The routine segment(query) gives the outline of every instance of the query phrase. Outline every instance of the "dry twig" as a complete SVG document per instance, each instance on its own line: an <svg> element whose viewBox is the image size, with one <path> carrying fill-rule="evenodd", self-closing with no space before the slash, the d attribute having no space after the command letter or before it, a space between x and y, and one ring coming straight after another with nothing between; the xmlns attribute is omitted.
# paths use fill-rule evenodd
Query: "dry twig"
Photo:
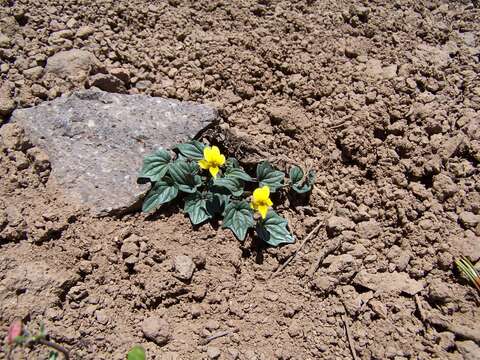
<svg viewBox="0 0 480 360"><path fill-rule="evenodd" d="M314 228L304 239L298 248L293 255L290 256L281 266L277 268L275 272L271 274L269 278L273 278L274 277L284 269L297 255L303 248L308 241L312 238L314 234L316 234L324 222L322 220L321 222L317 224Z"/></svg>
<svg viewBox="0 0 480 360"><path fill-rule="evenodd" d="M200 340L200 344L202 345L206 345L212 341L218 338L223 337L229 335L233 333L232 331L223 331L212 335Z"/></svg>
<svg viewBox="0 0 480 360"><path fill-rule="evenodd" d="M347 339L350 349L352 356L352 357L354 360L358 360L358 355L357 357L356 351L354 345L353 339L351 335L350 329L345 315L343 313L342 318L342 319L344 323Z"/></svg>
<svg viewBox="0 0 480 360"><path fill-rule="evenodd" d="M335 251L340 247L341 243L341 239L342 238L338 237L334 239L333 240L333 241L322 249L317 257L317 261L313 264L309 270L308 275L309 277L313 277L313 276L320 266L321 264L328 255Z"/></svg>

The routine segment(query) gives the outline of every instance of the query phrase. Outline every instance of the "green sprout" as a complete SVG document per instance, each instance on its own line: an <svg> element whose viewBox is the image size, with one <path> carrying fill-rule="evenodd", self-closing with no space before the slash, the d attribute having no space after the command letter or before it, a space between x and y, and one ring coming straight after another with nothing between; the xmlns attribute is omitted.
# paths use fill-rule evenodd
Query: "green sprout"
<svg viewBox="0 0 480 360"><path fill-rule="evenodd" d="M455 263L461 274L467 279L480 291L480 274L473 265L468 258L464 257L461 258L456 260Z"/></svg>
<svg viewBox="0 0 480 360"><path fill-rule="evenodd" d="M146 360L146 354L145 350L142 346L138 345L134 345L129 351L127 355L127 360Z"/></svg>
<svg viewBox="0 0 480 360"><path fill-rule="evenodd" d="M262 161L257 165L255 174L250 175L243 169L235 158L226 158L216 146L208 146L196 140L177 145L172 153L163 148L144 158L143 166L137 180L141 184L150 183L151 187L144 200L142 210L148 212L156 210L162 205L181 198L184 202L184 209L194 226L216 218L223 218L222 226L231 230L238 240L244 241L249 230L255 228L257 234L263 241L272 246L293 243L295 239L288 229L288 222L273 210L273 202L269 195L277 192L290 191L298 196L309 193L315 181L315 171L309 171L306 175L300 167L292 166L289 172L289 180L285 181L286 174L276 169L267 161ZM250 203L246 198L251 198Z"/></svg>

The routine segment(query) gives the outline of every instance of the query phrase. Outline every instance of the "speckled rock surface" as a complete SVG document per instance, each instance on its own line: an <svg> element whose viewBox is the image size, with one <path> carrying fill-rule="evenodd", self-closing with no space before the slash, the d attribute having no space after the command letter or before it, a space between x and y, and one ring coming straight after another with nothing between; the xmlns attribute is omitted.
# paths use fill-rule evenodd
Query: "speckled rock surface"
<svg viewBox="0 0 480 360"><path fill-rule="evenodd" d="M33 144L42 148L48 153L51 162L53 179L61 186L72 200L88 205L96 216L124 212L132 208L144 192L145 186L136 185L136 178L144 156L159 147L167 148L193 137L217 118L217 112L209 106L141 95L128 95L108 93L96 90L85 90L30 108L15 111L12 116L12 122L16 122L23 128Z"/></svg>

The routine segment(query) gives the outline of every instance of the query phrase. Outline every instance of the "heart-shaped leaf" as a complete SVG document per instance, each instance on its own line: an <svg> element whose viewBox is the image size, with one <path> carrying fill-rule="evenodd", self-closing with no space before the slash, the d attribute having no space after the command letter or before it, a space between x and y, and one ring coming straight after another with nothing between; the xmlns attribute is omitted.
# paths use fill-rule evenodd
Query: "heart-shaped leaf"
<svg viewBox="0 0 480 360"><path fill-rule="evenodd" d="M243 192L243 184L242 180L232 177L231 177L226 176L222 178L218 178L214 179L213 184L216 187L226 188L234 196L241 196Z"/></svg>
<svg viewBox="0 0 480 360"><path fill-rule="evenodd" d="M291 184L296 184L300 182L303 178L304 177L304 173L302 169L300 167L293 165L295 166L292 166L289 172L289 176Z"/></svg>
<svg viewBox="0 0 480 360"><path fill-rule="evenodd" d="M231 157L227 159L226 164L227 169L232 168L240 168L240 167L239 163L237 159Z"/></svg>
<svg viewBox="0 0 480 360"><path fill-rule="evenodd" d="M294 242L294 238L287 229L288 222L274 211L270 209L265 219L257 223L256 230L257 233L260 238L267 243L272 246L277 246L281 244L289 244Z"/></svg>
<svg viewBox="0 0 480 360"><path fill-rule="evenodd" d="M142 211L147 212L151 211L157 208L162 204L166 203L176 198L178 194L178 189L177 185L173 183L171 179L167 177L166 179L156 182L149 191L143 202Z"/></svg>
<svg viewBox="0 0 480 360"><path fill-rule="evenodd" d="M137 182L143 184L149 182L155 182L160 180L164 177L168 170L168 165L171 160L171 156L165 149L160 149L151 155L145 157L144 159L142 168L137 180Z"/></svg>
<svg viewBox="0 0 480 360"><path fill-rule="evenodd" d="M275 192L279 188L283 186L283 181L285 174L281 171L275 170L269 162L264 161L257 165L256 174L261 187L267 185L270 189L271 192Z"/></svg>
<svg viewBox="0 0 480 360"><path fill-rule="evenodd" d="M127 355L127 360L146 360L146 354L145 350L142 346L138 345L134 345L130 350Z"/></svg>
<svg viewBox="0 0 480 360"><path fill-rule="evenodd" d="M193 225L197 225L211 218L212 217L207 208L207 200L202 197L200 193L194 193L196 194L189 195L185 201L184 211L188 214L191 221Z"/></svg>
<svg viewBox="0 0 480 360"><path fill-rule="evenodd" d="M203 159L204 156L203 151L205 147L205 145L198 141L194 140L192 141L184 144L180 144L176 146L176 150L177 148L181 154L189 159L197 161Z"/></svg>
<svg viewBox="0 0 480 360"><path fill-rule="evenodd" d="M247 174L243 169L239 168L230 168L226 170L225 177L235 178L240 180L252 182L253 180L250 175Z"/></svg>
<svg viewBox="0 0 480 360"><path fill-rule="evenodd" d="M169 165L168 171L180 191L188 193L194 193L197 191L197 187L200 186L202 181L200 176L195 174L198 172L198 167L195 163L178 160Z"/></svg>
<svg viewBox="0 0 480 360"><path fill-rule="evenodd" d="M210 193L207 195L206 206L208 213L212 215L212 216L217 215L223 215L224 211L230 200L230 195L219 193Z"/></svg>
<svg viewBox="0 0 480 360"><path fill-rule="evenodd" d="M302 186L300 182L298 182L292 186L292 189L296 192L300 194L310 192L314 183L316 179L316 175L315 171L311 170L310 170L307 175L306 181Z"/></svg>
<svg viewBox="0 0 480 360"><path fill-rule="evenodd" d="M253 212L249 205L245 200L240 202L236 202L229 203L225 209L224 216L223 228L230 228L238 240L242 241L245 239L248 229L254 226Z"/></svg>

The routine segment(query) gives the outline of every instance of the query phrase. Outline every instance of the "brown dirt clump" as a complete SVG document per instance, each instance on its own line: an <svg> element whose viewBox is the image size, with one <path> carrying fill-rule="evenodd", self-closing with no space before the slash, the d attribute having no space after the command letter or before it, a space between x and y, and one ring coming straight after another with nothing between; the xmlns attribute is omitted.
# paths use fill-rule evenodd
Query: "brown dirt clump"
<svg viewBox="0 0 480 360"><path fill-rule="evenodd" d="M207 224L193 230L187 218L173 207L153 216L133 214L118 218L95 218L63 197L50 177L48 159L42 150L31 146L17 127L7 124L0 127L0 324L2 332L17 315L32 324L44 321L53 339L71 349L73 359L122 359L133 344L143 343L151 359L327 359L352 357L344 327L347 321L355 354L362 359L475 359L480 350L478 293L453 273L453 259L466 254L476 263L480 258L480 28L478 3L467 1L421 1L399 0L390 2L342 1L160 1L0 0L0 115L5 121L15 108L31 106L78 88L96 86L108 91L139 93L212 103L220 109L227 148L247 165L265 157L284 170L293 161L318 172L318 180L308 205L291 198L278 207L300 240L323 218L326 223L290 264L274 278L269 277L300 245L265 250L250 240L240 245L230 233ZM325 247L332 249L311 277L311 268ZM41 358L41 353L24 351L23 358ZM228 334L206 343L205 338L223 332Z"/></svg>

